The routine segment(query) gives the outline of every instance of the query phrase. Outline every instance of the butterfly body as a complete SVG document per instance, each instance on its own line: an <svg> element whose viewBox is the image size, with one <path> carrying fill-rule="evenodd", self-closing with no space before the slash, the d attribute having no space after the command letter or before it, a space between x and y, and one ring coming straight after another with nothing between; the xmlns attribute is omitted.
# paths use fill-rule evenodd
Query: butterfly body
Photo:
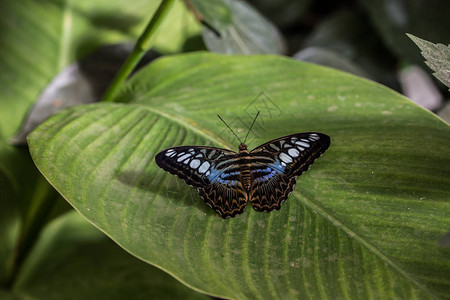
<svg viewBox="0 0 450 300"><path fill-rule="evenodd" d="M307 132L290 135L268 142L248 152L246 144L241 143L238 153L225 149L201 146L182 146L170 148L162 151L156 155L155 160L159 167L183 179L188 184L197 188L200 195L208 205L214 209L224 218L233 217L238 214L242 213L249 200L256 211L265 211L278 210L291 192L296 182L296 177L302 174L330 145L330 138L325 134L313 132Z"/></svg>

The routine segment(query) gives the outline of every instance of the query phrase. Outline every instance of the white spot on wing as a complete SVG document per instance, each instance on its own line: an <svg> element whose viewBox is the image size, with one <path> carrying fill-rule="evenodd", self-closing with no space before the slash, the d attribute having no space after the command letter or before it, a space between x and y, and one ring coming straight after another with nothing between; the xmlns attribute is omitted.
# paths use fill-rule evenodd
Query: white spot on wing
<svg viewBox="0 0 450 300"><path fill-rule="evenodd" d="M166 155L166 156L171 157L177 156L175 155L178 154L174 151L170 152L171 153L167 152Z"/></svg>
<svg viewBox="0 0 450 300"><path fill-rule="evenodd" d="M190 167L193 169L197 169L199 166L201 162L201 161L197 159L193 159L190 163Z"/></svg>
<svg viewBox="0 0 450 300"><path fill-rule="evenodd" d="M310 135L309 139L315 141L320 139L318 135L316 134L310 134Z"/></svg>
<svg viewBox="0 0 450 300"><path fill-rule="evenodd" d="M283 162L287 163L291 163L293 161L291 157L285 153L280 153L279 157Z"/></svg>
<svg viewBox="0 0 450 300"><path fill-rule="evenodd" d="M304 148L308 148L310 147L309 143L304 142L300 141L297 141L295 144L299 146L306 147Z"/></svg>
<svg viewBox="0 0 450 300"><path fill-rule="evenodd" d="M288 154L292 157L294 158L299 156L300 152L296 149L294 148L292 148L288 150Z"/></svg>
<svg viewBox="0 0 450 300"><path fill-rule="evenodd" d="M170 149L166 151L165 155L167 156L171 156L176 153L173 149Z"/></svg>
<svg viewBox="0 0 450 300"><path fill-rule="evenodd" d="M191 154L187 153L187 154L180 156L177 160L177 162L179 162L183 161L188 158L192 156Z"/></svg>
<svg viewBox="0 0 450 300"><path fill-rule="evenodd" d="M198 168L198 172L201 174L205 173L209 169L210 165L208 161L206 161Z"/></svg>
<svg viewBox="0 0 450 300"><path fill-rule="evenodd" d="M281 150L276 146L277 145L270 143L272 144L269 144L270 147L277 151Z"/></svg>

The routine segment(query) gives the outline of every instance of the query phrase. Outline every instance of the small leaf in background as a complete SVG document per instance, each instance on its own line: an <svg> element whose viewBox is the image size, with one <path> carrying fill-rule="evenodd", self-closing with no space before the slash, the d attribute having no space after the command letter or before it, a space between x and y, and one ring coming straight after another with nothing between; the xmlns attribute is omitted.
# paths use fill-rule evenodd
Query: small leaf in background
<svg viewBox="0 0 450 300"><path fill-rule="evenodd" d="M438 79L445 85L450 89L450 44L446 46L440 43L434 44L410 34L407 34L420 49L423 56L426 60L425 63L434 71L433 75Z"/></svg>
<svg viewBox="0 0 450 300"><path fill-rule="evenodd" d="M38 168L66 199L86 218L129 252L147 262L165 270L187 285L205 293L219 297L238 299L333 299L337 298L422 299L449 298L450 248L439 246L439 242L448 231L450 220L450 127L441 120L400 95L378 84L341 72L276 56L237 56L198 53L161 58L132 77L118 100L125 103L99 103L71 108L49 119L38 127L28 138L31 154ZM239 132L245 132L258 109L262 115L251 134L256 137L249 144L250 149L272 138L303 131L319 131L331 136L333 143L322 158L315 162L311 170L300 177L295 189L279 211L260 213L248 207L236 218L224 220L203 202L194 189L159 168L154 161L155 154L166 148L179 145L207 145L237 149L237 143L215 116L219 113Z"/></svg>
<svg viewBox="0 0 450 300"><path fill-rule="evenodd" d="M278 29L256 11L248 4L240 0L219 0L209 1L191 0L191 3L200 14L211 25L221 34L219 36L216 31L203 27L203 36L205 44L210 51L221 53L234 54L257 54L262 53L283 54L285 51L285 43Z"/></svg>

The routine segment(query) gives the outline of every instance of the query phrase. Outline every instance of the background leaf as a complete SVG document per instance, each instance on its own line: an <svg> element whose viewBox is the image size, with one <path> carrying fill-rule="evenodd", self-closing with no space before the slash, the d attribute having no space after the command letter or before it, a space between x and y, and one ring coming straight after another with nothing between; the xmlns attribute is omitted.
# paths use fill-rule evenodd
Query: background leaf
<svg viewBox="0 0 450 300"><path fill-rule="evenodd" d="M220 0L208 1L190 0L203 18L219 32L217 32L205 27L203 30L203 37L205 44L210 51L221 53L236 54L259 54L263 53L282 54L286 51L283 38L277 28L256 11L248 4L240 0Z"/></svg>
<svg viewBox="0 0 450 300"><path fill-rule="evenodd" d="M45 299L194 299L208 299L208 297L199 294L187 288L165 273L138 260L125 252L99 231L85 220L74 210L52 221L43 232L36 246L33 250L16 285L14 292L24 298ZM83 287L78 289L73 287Z"/></svg>
<svg viewBox="0 0 450 300"><path fill-rule="evenodd" d="M281 0L277 1L263 0L251 0L247 2L252 4L259 11L265 16L271 20L279 28L287 28L290 26L295 26L297 21L301 20L304 15L307 11L311 4L311 0L299 0L294 1L290 0Z"/></svg>
<svg viewBox="0 0 450 300"><path fill-rule="evenodd" d="M128 104L97 104L72 108L48 120L29 137L30 150L37 167L65 198L83 215L128 251L140 258L165 270L188 285L213 295L229 298L414 298L423 299L450 296L450 249L438 246L438 241L447 233L450 213L449 127L439 119L392 91L372 82L333 70L272 56L233 57L207 54L193 54L160 59L134 76L117 100ZM154 162L154 155L166 147L188 144L222 146L236 149L237 144L215 115L219 112L240 135L246 131L257 110L262 113L248 143L250 148L276 137L302 131L320 131L332 136L331 147L300 180L291 196L278 212L259 213L248 207L243 214L225 221L203 203L195 191L176 178L159 169Z"/></svg>
<svg viewBox="0 0 450 300"><path fill-rule="evenodd" d="M433 75L437 78L449 88L450 88L450 45L446 46L442 44L434 44L425 40L419 38L408 34L408 35L416 44L421 50L423 55L426 60L426 64L434 71Z"/></svg>
<svg viewBox="0 0 450 300"><path fill-rule="evenodd" d="M450 18L447 17L449 6L446 0L427 1L423 0L394 0L390 1L374 0L358 0L365 9L375 27L387 46L400 58L412 63L421 64L423 60L411 45L410 41L405 35L405 33L411 33L426 39L438 42L447 42L450 38L449 31L446 29L450 27Z"/></svg>
<svg viewBox="0 0 450 300"><path fill-rule="evenodd" d="M373 29L366 15L359 13L349 9L342 9L333 13L316 26L312 32L304 41L303 45L310 54L306 56L303 51L303 58L309 58L309 61L323 65L328 66L374 80L385 85L398 88L398 84L390 73L395 65L396 61L385 47L381 40L372 34L369 39L367 36ZM310 51L312 46L315 51Z"/></svg>

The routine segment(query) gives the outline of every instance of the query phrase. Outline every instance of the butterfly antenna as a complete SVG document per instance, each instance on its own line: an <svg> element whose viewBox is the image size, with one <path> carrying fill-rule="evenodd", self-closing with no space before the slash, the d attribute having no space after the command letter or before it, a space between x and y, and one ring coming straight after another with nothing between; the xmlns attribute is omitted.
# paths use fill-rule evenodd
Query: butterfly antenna
<svg viewBox="0 0 450 300"><path fill-rule="evenodd" d="M230 127L220 116L221 115L217 115L220 120L225 124L239 141L241 144L242 142L240 139Z"/></svg>
<svg viewBox="0 0 450 300"><path fill-rule="evenodd" d="M245 144L247 138L256 120L260 113L260 112L259 110L255 117L252 123L246 136L245 135L244 144Z"/></svg>

